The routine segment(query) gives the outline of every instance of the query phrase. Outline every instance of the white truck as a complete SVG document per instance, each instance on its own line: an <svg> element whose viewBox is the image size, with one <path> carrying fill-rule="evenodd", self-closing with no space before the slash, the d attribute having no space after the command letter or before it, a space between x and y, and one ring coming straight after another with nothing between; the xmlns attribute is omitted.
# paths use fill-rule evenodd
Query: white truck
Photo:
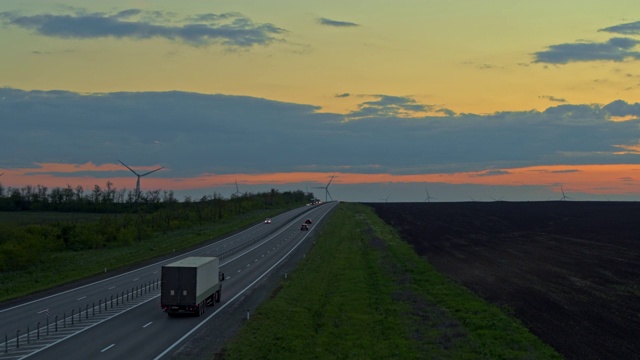
<svg viewBox="0 0 640 360"><path fill-rule="evenodd" d="M212 306L221 301L222 282L225 274L219 271L219 257L188 257L181 260L162 266L161 277L161 308L170 316L180 313L191 313L197 316L204 314L207 306Z"/></svg>

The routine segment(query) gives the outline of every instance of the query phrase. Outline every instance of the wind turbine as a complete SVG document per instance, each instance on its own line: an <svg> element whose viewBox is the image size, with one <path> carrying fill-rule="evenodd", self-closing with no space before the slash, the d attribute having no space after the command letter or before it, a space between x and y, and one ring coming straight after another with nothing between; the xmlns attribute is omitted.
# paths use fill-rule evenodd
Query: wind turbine
<svg viewBox="0 0 640 360"><path fill-rule="evenodd" d="M329 181L326 186L322 187L316 187L314 188L325 189L325 202L327 202L327 199L330 198L333 200L333 199L330 194L328 190L328 188L332 181L335 176L331 176L330 180Z"/></svg>
<svg viewBox="0 0 640 360"><path fill-rule="evenodd" d="M239 196L243 194L239 191L237 179L235 182L236 190L237 191L232 194L234 196Z"/></svg>
<svg viewBox="0 0 640 360"><path fill-rule="evenodd" d="M133 173L137 176L136 187L135 193L136 195L136 202L138 202L140 195L140 178L144 176L148 175L159 170L163 169L163 167L158 168L154 170L141 174L139 174L127 165L121 161L119 160L118 160L122 165L126 167Z"/></svg>
<svg viewBox="0 0 640 360"><path fill-rule="evenodd" d="M562 185L561 188L562 196L560 200L563 201L568 200L566 199L571 199L565 195Z"/></svg>
<svg viewBox="0 0 640 360"><path fill-rule="evenodd" d="M429 193L427 188L425 186L425 189L427 196L425 199L425 202L430 202L431 199L434 199L435 201L436 198L431 197Z"/></svg>

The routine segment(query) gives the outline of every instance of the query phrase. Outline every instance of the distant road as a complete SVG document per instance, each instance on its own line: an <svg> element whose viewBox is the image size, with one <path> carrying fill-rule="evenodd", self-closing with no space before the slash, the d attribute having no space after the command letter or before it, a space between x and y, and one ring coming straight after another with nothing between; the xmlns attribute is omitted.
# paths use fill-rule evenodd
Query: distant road
<svg viewBox="0 0 640 360"><path fill-rule="evenodd" d="M166 358L201 326L221 318L225 311L257 283L271 274L276 266L286 259L289 254L314 234L315 226L322 221L337 203L333 202L309 207L302 207L274 217L271 224L260 223L238 233L188 253L112 277L0 310L0 359L159 359ZM161 266L188 256L221 256L221 268L227 279L223 282L222 301L209 309L202 317L168 317L159 307L159 282ZM309 231L300 231L300 225L307 217L313 220Z"/></svg>

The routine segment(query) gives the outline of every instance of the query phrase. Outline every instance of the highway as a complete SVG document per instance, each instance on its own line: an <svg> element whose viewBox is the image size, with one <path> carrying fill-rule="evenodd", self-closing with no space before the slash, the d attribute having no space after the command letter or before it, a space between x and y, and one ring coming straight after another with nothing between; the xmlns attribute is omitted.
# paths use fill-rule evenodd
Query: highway
<svg viewBox="0 0 640 360"><path fill-rule="evenodd" d="M260 223L240 232L190 252L99 281L0 310L0 360L11 359L114 359L118 358L135 359L158 359L169 358L174 350L190 338L195 331L206 324L222 317L226 309L264 278L272 275L275 268L300 245L312 238L317 228L336 205L332 202L319 205L302 207L274 217L271 224ZM159 308L160 267L187 256L218 256L221 260L221 271L225 273L222 291L222 301L207 309L202 317L169 317ZM309 231L300 231L300 225L306 218L313 219Z"/></svg>

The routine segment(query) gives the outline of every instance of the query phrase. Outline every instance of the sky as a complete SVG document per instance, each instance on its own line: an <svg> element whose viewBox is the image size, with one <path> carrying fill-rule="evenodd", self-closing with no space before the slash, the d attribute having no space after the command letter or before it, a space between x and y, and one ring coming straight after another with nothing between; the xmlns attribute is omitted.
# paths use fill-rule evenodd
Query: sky
<svg viewBox="0 0 640 360"><path fill-rule="evenodd" d="M605 200L640 201L640 1L401 0L397 1L219 0L118 0L104 1L1 0L0 5L0 184L6 188L42 185L50 188L66 186L135 188L136 176L123 163L139 174L162 168L141 178L141 190L173 190L180 198L246 192L301 190L313 192L319 199L370 202Z"/></svg>

